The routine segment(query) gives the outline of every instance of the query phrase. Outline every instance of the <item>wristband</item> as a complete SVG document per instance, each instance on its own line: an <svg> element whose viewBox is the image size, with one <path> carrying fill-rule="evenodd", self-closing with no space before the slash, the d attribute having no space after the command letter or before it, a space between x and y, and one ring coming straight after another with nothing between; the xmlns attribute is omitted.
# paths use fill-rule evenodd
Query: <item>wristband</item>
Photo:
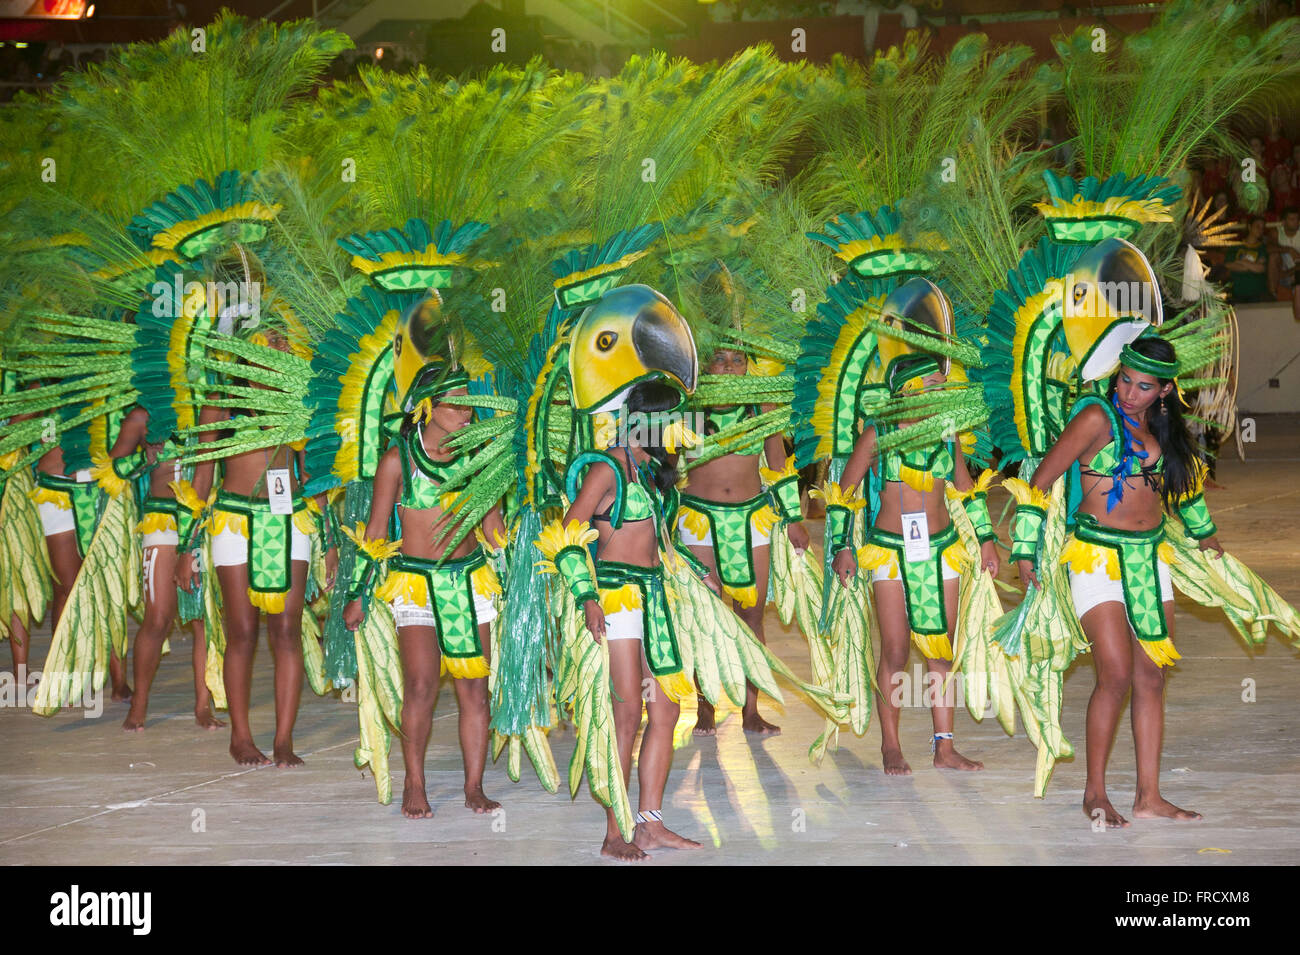
<svg viewBox="0 0 1300 955"><path fill-rule="evenodd" d="M847 492L834 482L827 482L822 489L813 489L810 495L823 499L826 504L825 535L827 553L833 557L838 551L852 546L853 531L856 512L863 509L866 502L859 497L858 488L850 488Z"/></svg>
<svg viewBox="0 0 1300 955"><path fill-rule="evenodd" d="M564 578L570 592L578 605L598 597L594 568L588 548L598 537L598 532L587 523L573 520L566 526L559 520L553 520L543 528L536 542L536 547L546 559L537 565L543 572L558 575Z"/></svg>
<svg viewBox="0 0 1300 955"><path fill-rule="evenodd" d="M1040 533L1050 499L1047 493L1038 488L1032 487L1021 478L1010 478L1003 482L1018 503L1013 524L1011 557L1013 561L1025 560L1034 561L1037 555Z"/></svg>
<svg viewBox="0 0 1300 955"><path fill-rule="evenodd" d="M365 526L358 521L355 530L343 527L341 532L356 545L357 551L351 580L347 593L348 602L359 599L372 589L381 562L385 562L400 552L401 540L390 542L385 539L369 539L365 537Z"/></svg>
<svg viewBox="0 0 1300 955"><path fill-rule="evenodd" d="M785 466L778 472L764 467L760 469L760 475L768 484L768 491L773 508L785 521L792 523L803 520L798 482L798 475L792 458L787 458Z"/></svg>
<svg viewBox="0 0 1300 955"><path fill-rule="evenodd" d="M1180 517L1189 535L1198 541L1217 535L1217 528L1210 514L1202 493L1198 492L1192 496L1179 502L1176 507Z"/></svg>

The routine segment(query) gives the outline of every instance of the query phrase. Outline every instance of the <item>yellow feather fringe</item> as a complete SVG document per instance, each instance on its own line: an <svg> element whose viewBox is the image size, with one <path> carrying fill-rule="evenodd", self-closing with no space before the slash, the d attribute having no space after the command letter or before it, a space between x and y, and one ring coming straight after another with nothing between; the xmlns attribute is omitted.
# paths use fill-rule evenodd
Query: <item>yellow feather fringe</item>
<svg viewBox="0 0 1300 955"><path fill-rule="evenodd" d="M205 508L205 502L200 498L190 482L185 480L168 482L168 486L172 491L174 496L178 503L189 510L193 516L197 517Z"/></svg>
<svg viewBox="0 0 1300 955"><path fill-rule="evenodd" d="M1051 501L1050 492L1031 486L1021 478L1013 477L1004 480L1003 485L1014 497L1018 505L1028 504L1042 508L1046 510Z"/></svg>
<svg viewBox="0 0 1300 955"><path fill-rule="evenodd" d="M354 530L341 525L340 530L361 550L374 561L381 562L388 560L400 552L401 539L391 543L384 539L367 539L365 525L358 521Z"/></svg>
<svg viewBox="0 0 1300 955"><path fill-rule="evenodd" d="M232 512L218 509L214 511L208 523L210 533L215 536L227 530L248 539L249 535L248 521L246 515L236 512Z"/></svg>
<svg viewBox="0 0 1300 955"><path fill-rule="evenodd" d="M1103 568L1110 580L1121 580L1121 570L1117 553L1114 549L1071 537L1062 549L1060 559L1060 564L1066 564L1075 573L1090 573Z"/></svg>
<svg viewBox="0 0 1300 955"><path fill-rule="evenodd" d="M295 527L302 533L309 536L317 532L317 518L307 509L295 511L293 515L293 522Z"/></svg>
<svg viewBox="0 0 1300 955"><path fill-rule="evenodd" d="M920 634L913 631L911 635L911 639L923 656L929 659L938 659L951 661L953 657L953 652L950 640L946 634Z"/></svg>
<svg viewBox="0 0 1300 955"><path fill-rule="evenodd" d="M482 655L468 658L452 657L441 654L441 674L449 674L455 679L475 679L484 678L490 676L490 670L486 660Z"/></svg>
<svg viewBox="0 0 1300 955"><path fill-rule="evenodd" d="M486 598L499 597L503 595L503 590L499 579L493 567L489 564L484 564L474 570L471 574L471 584L475 593Z"/></svg>
<svg viewBox="0 0 1300 955"><path fill-rule="evenodd" d="M390 571L383 582L374 591L375 597L386 602L392 602L401 599L416 606L423 607L431 606L426 577L422 574L403 571Z"/></svg>
<svg viewBox="0 0 1300 955"><path fill-rule="evenodd" d="M682 523L689 532L697 539L704 539L710 532L710 524L706 515L695 509L684 504L679 507L678 513Z"/></svg>
<svg viewBox="0 0 1300 955"><path fill-rule="evenodd" d="M788 456L786 460L785 465L782 469L776 470L766 467L760 467L760 477L767 484L774 484L780 481L797 475L795 464L792 456Z"/></svg>
<svg viewBox="0 0 1300 955"><path fill-rule="evenodd" d="M256 592L249 587L248 596L250 604L268 614L284 613L286 593L270 593Z"/></svg>
<svg viewBox="0 0 1300 955"><path fill-rule="evenodd" d="M69 494L49 488L38 486L28 492L31 499L35 504L52 504L63 510L72 510L72 502Z"/></svg>
<svg viewBox="0 0 1300 955"><path fill-rule="evenodd" d="M253 200L222 209L216 209L192 219L177 223L154 237L153 244L155 248L166 250L175 250L182 241L204 229L218 224L240 220L254 220L268 223L276 218L281 209L279 204L269 205Z"/></svg>
<svg viewBox="0 0 1300 955"><path fill-rule="evenodd" d="M96 455L91 470L92 476L102 489L113 497L117 497L130 486L130 482L126 479L120 477L114 472L112 460L105 455L101 456Z"/></svg>
<svg viewBox="0 0 1300 955"><path fill-rule="evenodd" d="M537 548L547 560L537 564L546 572L554 574L558 572L553 563L555 556L564 548L570 546L586 547L598 539L599 534L587 521L571 520L566 526L558 518L548 523L541 531L536 542Z"/></svg>
<svg viewBox="0 0 1300 955"><path fill-rule="evenodd" d="M813 488L810 492L810 496L824 500L827 507L834 506L843 506L852 511L858 511L864 508L866 503L861 497L858 488L851 488L846 491L833 481L828 481L820 488Z"/></svg>
<svg viewBox="0 0 1300 955"><path fill-rule="evenodd" d="M1150 659L1159 667L1172 666L1182 657L1175 648L1172 639L1165 638L1157 641L1138 640L1138 642Z"/></svg>
<svg viewBox="0 0 1300 955"><path fill-rule="evenodd" d="M177 531L178 527L174 516L166 513L154 512L146 515L137 525L136 531L143 535L168 531Z"/></svg>
<svg viewBox="0 0 1300 955"><path fill-rule="evenodd" d="M721 590L743 608L753 608L757 603L757 589L755 585L744 587L736 587L723 584Z"/></svg>
<svg viewBox="0 0 1300 955"><path fill-rule="evenodd" d="M675 673L662 675L657 678L659 684L673 702L679 702L696 692L690 681L686 679L683 672L679 671Z"/></svg>
<svg viewBox="0 0 1300 955"><path fill-rule="evenodd" d="M751 515L751 526L757 532L769 537L780 519L769 503Z"/></svg>
<svg viewBox="0 0 1300 955"><path fill-rule="evenodd" d="M619 612L639 610L643 607L640 588L634 584L629 583L613 589L601 589L600 594L600 603L603 613L610 614Z"/></svg>

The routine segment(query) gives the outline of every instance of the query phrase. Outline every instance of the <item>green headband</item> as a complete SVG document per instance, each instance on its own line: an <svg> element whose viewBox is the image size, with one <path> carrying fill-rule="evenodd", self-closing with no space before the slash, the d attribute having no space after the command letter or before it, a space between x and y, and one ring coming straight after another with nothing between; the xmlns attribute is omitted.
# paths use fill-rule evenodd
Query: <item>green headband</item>
<svg viewBox="0 0 1300 955"><path fill-rule="evenodd" d="M1164 379L1174 379L1178 372L1178 361L1164 361L1144 355L1134 349L1130 345L1126 345L1122 349L1120 359L1122 364L1140 372Z"/></svg>
<svg viewBox="0 0 1300 955"><path fill-rule="evenodd" d="M404 404L405 411L409 414L415 412L420 404L426 400L434 404L443 396L455 389L468 386L470 376L462 369L451 369L431 382L412 388L406 397Z"/></svg>
<svg viewBox="0 0 1300 955"><path fill-rule="evenodd" d="M908 382L918 377L922 378L940 371L940 366L938 360L932 356L913 353L902 357L893 362L888 372L888 385L891 395L896 396L901 389Z"/></svg>

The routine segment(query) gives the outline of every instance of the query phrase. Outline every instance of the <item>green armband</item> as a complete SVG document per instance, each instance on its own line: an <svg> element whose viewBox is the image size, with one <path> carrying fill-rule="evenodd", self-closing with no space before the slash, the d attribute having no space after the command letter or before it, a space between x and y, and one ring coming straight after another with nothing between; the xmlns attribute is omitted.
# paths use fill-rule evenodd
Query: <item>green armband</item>
<svg viewBox="0 0 1300 955"><path fill-rule="evenodd" d="M853 512L850 508L841 505L831 504L826 507L825 528L825 537L827 544L827 551L833 556L841 550L851 547L854 517Z"/></svg>
<svg viewBox="0 0 1300 955"><path fill-rule="evenodd" d="M576 604L580 606L587 601L598 599L598 590L591 574L589 554L585 547L578 545L571 545L559 550L554 559L554 564L565 580Z"/></svg>
<svg viewBox="0 0 1300 955"><path fill-rule="evenodd" d="M803 517L797 476L785 477L768 488L773 507L784 520L791 523L802 521Z"/></svg>
<svg viewBox="0 0 1300 955"><path fill-rule="evenodd" d="M977 492L964 499L963 506L973 526L977 538L981 544L996 540L996 535L990 517L987 504L987 495L983 492Z"/></svg>
<svg viewBox="0 0 1300 955"><path fill-rule="evenodd" d="M122 457L113 459L112 463L113 471L120 479L132 479L142 473L148 463L144 450L138 449L132 453Z"/></svg>
<svg viewBox="0 0 1300 955"><path fill-rule="evenodd" d="M1186 499L1177 505L1177 510L1189 535L1198 541L1214 536L1217 532L1217 528L1209 513L1208 508L1201 493L1197 493L1190 498Z"/></svg>
<svg viewBox="0 0 1300 955"><path fill-rule="evenodd" d="M1011 560L1035 560L1037 555L1041 528L1045 518L1045 512L1042 508L1032 504L1022 504L1017 507L1013 524Z"/></svg>
<svg viewBox="0 0 1300 955"><path fill-rule="evenodd" d="M348 603L361 599L368 594L372 587L378 570L378 562L368 553L364 549L359 547L356 552L351 581L346 595Z"/></svg>

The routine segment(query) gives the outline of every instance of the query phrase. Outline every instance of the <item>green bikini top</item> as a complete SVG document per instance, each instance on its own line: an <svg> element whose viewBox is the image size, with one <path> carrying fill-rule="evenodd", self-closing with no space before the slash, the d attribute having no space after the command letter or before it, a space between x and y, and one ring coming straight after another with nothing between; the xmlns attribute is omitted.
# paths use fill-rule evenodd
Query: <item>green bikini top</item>
<svg viewBox="0 0 1300 955"><path fill-rule="evenodd" d="M1143 465L1143 458L1139 456L1140 446L1128 450L1133 453L1126 453L1126 432L1120 417L1121 412L1106 398L1096 395L1085 395L1076 402L1070 413L1071 420L1089 405L1096 405L1106 413L1110 426L1111 440L1096 452L1086 467L1078 467L1078 475L1113 479L1107 498L1107 511L1111 511L1122 498L1128 478L1138 478L1151 489L1159 492L1162 487L1164 464L1163 455L1153 463ZM1077 478L1071 477L1070 512L1072 515L1082 497L1082 490Z"/></svg>
<svg viewBox="0 0 1300 955"><path fill-rule="evenodd" d="M608 521L614 529L620 528L624 522L649 520L657 516L652 492L639 479L629 480L625 471L613 454L616 448L612 448L607 451L588 451L577 456L570 465L566 475L566 492L570 500L575 499L585 472L594 464L598 462L608 465L616 475L615 498L609 509L602 513L593 515L594 520Z"/></svg>
<svg viewBox="0 0 1300 955"><path fill-rule="evenodd" d="M1089 405L1098 405L1107 415L1111 429L1111 440L1095 453L1083 472L1103 476L1112 476L1124 458L1122 429L1118 414L1106 399L1093 395L1087 395L1078 400L1071 412L1071 420ZM1129 456L1126 476L1163 475L1163 455L1152 464L1144 465L1140 457Z"/></svg>
<svg viewBox="0 0 1300 955"><path fill-rule="evenodd" d="M439 507L442 495L441 487L459 463L459 459L443 462L433 461L428 455L423 445L422 430L416 427L400 439L403 482L400 502L403 507L420 510L429 510Z"/></svg>
<svg viewBox="0 0 1300 955"><path fill-rule="evenodd" d="M703 410L704 426L704 436L711 436L751 418L757 417L760 411L756 405L737 405L729 407L708 407ZM729 453L747 456L754 456L763 452L764 440L746 442Z"/></svg>
<svg viewBox="0 0 1300 955"><path fill-rule="evenodd" d="M929 449L904 453L890 451L881 456L880 466L883 480L887 482L904 482L903 467L923 475L927 475L933 480L952 481L955 468L955 460L950 443L945 441ZM888 429L884 426L878 426L877 433L888 433L892 428Z"/></svg>

